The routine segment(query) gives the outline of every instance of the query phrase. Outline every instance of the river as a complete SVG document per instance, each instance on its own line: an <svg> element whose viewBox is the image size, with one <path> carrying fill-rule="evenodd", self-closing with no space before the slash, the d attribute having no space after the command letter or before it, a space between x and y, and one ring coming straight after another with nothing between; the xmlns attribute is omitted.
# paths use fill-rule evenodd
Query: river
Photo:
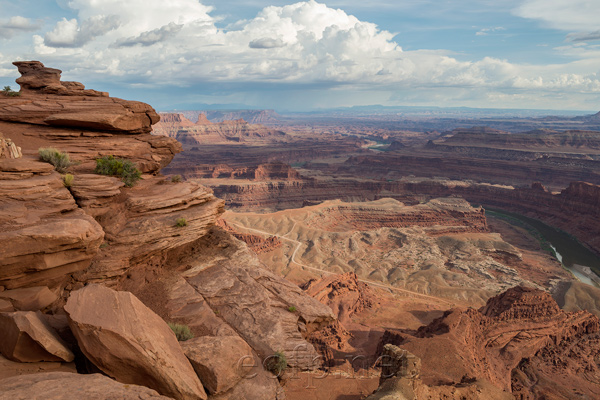
<svg viewBox="0 0 600 400"><path fill-rule="evenodd" d="M573 270L574 264L590 267L596 274L600 275L600 257L597 255L571 235L563 231L548 225L539 220L518 214L491 208L486 208L486 211L492 216L497 216L506 220L510 223L511 219L519 221L530 229L534 229L546 241L548 246L552 248L558 260L580 280L591 285L596 286L589 278L577 271Z"/></svg>

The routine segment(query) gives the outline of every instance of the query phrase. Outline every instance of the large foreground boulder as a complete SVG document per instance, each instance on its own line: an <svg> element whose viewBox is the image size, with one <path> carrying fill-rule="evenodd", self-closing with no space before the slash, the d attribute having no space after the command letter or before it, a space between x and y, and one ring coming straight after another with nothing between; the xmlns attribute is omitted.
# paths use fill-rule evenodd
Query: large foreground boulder
<svg viewBox="0 0 600 400"><path fill-rule="evenodd" d="M178 399L207 399L206 394L197 376L181 348L173 332L163 320L129 292L118 292L100 285L92 284L72 293L67 302L65 309L69 318L69 324L83 352L96 366L119 382L146 386L156 390L161 394Z"/></svg>
<svg viewBox="0 0 600 400"><path fill-rule="evenodd" d="M100 374L85 375L66 372L51 372L47 373L32 374L0 380L0 400L70 400L74 399L97 400L167 400L170 398L159 395L156 391L142 386L122 384Z"/></svg>

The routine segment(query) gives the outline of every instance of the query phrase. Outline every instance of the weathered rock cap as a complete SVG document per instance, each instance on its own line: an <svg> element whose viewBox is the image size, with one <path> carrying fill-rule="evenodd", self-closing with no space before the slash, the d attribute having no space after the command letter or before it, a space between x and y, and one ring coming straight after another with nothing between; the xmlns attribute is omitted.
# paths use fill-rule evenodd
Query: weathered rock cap
<svg viewBox="0 0 600 400"><path fill-rule="evenodd" d="M83 84L76 82L62 82L60 81L62 71L58 69L45 67L40 61L18 61L13 63L18 69L22 76L15 81L20 85L22 91L39 91L43 93L67 95L79 95L101 97L108 97L108 93L91 90L86 90Z"/></svg>
<svg viewBox="0 0 600 400"><path fill-rule="evenodd" d="M38 61L19 61L13 63L18 69L22 76L15 81L21 86L20 96L0 98L0 121L45 125L113 132L127 134L145 134L150 133L152 125L159 121L160 117L152 107L145 103L109 97L108 93L86 89L83 84L76 82L64 82L60 80L62 71L52 68L48 68Z"/></svg>

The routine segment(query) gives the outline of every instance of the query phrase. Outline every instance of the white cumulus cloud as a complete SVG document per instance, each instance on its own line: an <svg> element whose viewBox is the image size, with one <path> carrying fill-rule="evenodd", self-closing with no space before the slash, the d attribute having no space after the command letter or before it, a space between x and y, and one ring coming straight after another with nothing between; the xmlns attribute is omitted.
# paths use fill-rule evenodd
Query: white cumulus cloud
<svg viewBox="0 0 600 400"><path fill-rule="evenodd" d="M195 0L70 0L67 4L75 11L76 18L63 19L44 35L34 35L35 56L40 56L46 64L63 69L70 79L107 79L106 75L123 84L154 86L168 85L189 86L208 84L255 85L265 84L361 89L389 91L434 90L439 87L449 93L469 92L475 94L496 93L498 98L528 89L537 93L561 90L572 93L600 93L597 56L574 56L588 61L542 66L522 65L492 57L469 61L461 60L444 50L420 50L404 51L401 45L404 38L381 29L375 24L360 20L344 11L312 0L281 6L269 6L260 11L254 18L229 25L226 29L219 27L219 20L211 15L213 9ZM561 25L559 14L561 1L547 0L543 1L554 13L534 13L534 9L543 3L537 0L525 0L517 12L524 17L539 19ZM480 29L480 35L502 31L502 26ZM571 0L577 2L593 4L582 0Z"/></svg>
<svg viewBox="0 0 600 400"><path fill-rule="evenodd" d="M550 27L563 30L572 31L593 31L598 29L600 12L600 1L596 0L524 0L521 5L514 10L515 14L521 17L542 21Z"/></svg>
<svg viewBox="0 0 600 400"><path fill-rule="evenodd" d="M10 39L18 33L34 31L40 28L41 23L32 21L31 19L20 16L13 16L6 20L0 20L0 38Z"/></svg>

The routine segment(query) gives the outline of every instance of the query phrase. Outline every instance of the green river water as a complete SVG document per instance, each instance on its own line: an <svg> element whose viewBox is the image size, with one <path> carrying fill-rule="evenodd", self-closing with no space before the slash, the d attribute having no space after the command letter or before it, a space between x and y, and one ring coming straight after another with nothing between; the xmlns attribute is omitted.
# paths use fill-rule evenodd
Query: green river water
<svg viewBox="0 0 600 400"><path fill-rule="evenodd" d="M540 240L542 247L553 250L558 260L579 279L584 282L593 285L590 279L577 272L572 270L573 265L576 264L590 267L596 274L600 275L600 257L597 255L571 235L561 230L555 228L544 223L539 220L514 213L492 208L486 208L486 213L491 216L501 218L512 224L524 227Z"/></svg>

